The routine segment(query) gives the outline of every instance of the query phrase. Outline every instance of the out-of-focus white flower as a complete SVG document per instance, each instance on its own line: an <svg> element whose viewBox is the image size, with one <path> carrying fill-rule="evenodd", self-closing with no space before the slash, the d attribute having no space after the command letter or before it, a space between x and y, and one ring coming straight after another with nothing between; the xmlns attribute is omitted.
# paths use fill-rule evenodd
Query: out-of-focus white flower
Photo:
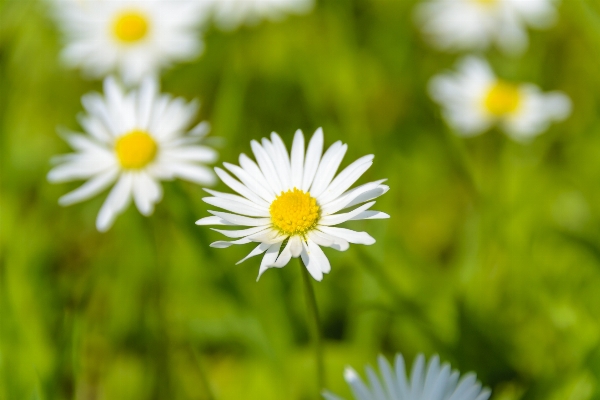
<svg viewBox="0 0 600 400"><path fill-rule="evenodd" d="M68 66L81 68L86 75L96 78L101 78L111 73L118 72L126 84L138 83L147 75L157 75L161 69L169 66L174 62L191 60L202 52L203 46L198 28L206 14L207 5L204 1L188 0L52 0L60 29L64 32L65 46L61 55L63 60Z"/></svg>
<svg viewBox="0 0 600 400"><path fill-rule="evenodd" d="M461 135L470 136L481 134L496 123L509 135L516 140L523 141L533 138L546 130L552 121L561 121L568 117L571 111L571 100L560 92L542 93L538 87L532 84L515 84L497 78L487 62L482 59L470 56L459 61L456 72L449 72L436 76L430 81L429 90L431 97L442 106L444 119Z"/></svg>
<svg viewBox="0 0 600 400"><path fill-rule="evenodd" d="M278 20L282 19L286 14L291 13L299 14L308 12L313 6L314 0L207 0L213 3L213 7L214 17L219 27L226 30L232 30L243 24L251 25L256 24L263 19Z"/></svg>
<svg viewBox="0 0 600 400"><path fill-rule="evenodd" d="M350 220L389 218L386 213L368 210L375 204L374 199L387 192L389 188L380 180L349 189L372 164L373 155L362 156L335 176L348 147L339 141L330 146L323 155L323 133L319 128L310 141L305 153L304 137L300 129L295 134L290 155L279 135L273 133L270 140L263 138L261 146L256 140L250 143L258 164L242 153L239 158L240 166L224 163L225 167L240 180L235 179L222 169L214 168L221 180L240 195L227 194L206 189L213 196L202 199L207 203L231 212L209 211L213 215L199 220L196 224L205 225L243 226L248 228L240 230L214 230L237 240L212 242L211 247L224 248L233 245L255 242L259 245L241 261L266 252L261 262L258 278L270 267L282 268L294 257L301 257L308 271L316 281L321 281L324 273L330 272L330 263L320 246L333 248L340 251L348 249L350 243L370 245L376 241L368 234L334 226ZM360 204L361 205L348 212L339 212Z"/></svg>
<svg viewBox="0 0 600 400"><path fill-rule="evenodd" d="M428 0L418 5L416 11L416 19L427 39L438 48L446 50L479 50L487 48L494 42L503 50L508 53L519 53L524 51L528 43L528 38L526 30L527 25L537 28L546 28L556 20L555 0Z"/></svg>
<svg viewBox="0 0 600 400"><path fill-rule="evenodd" d="M82 102L88 114L80 116L80 122L87 134L65 133L65 140L78 152L61 156L56 159L57 165L48 173L49 182L60 182L87 179L86 183L59 199L59 203L64 206L91 198L116 182L100 210L96 222L98 231L105 231L109 229L117 215L127 208L132 198L140 212L146 216L152 214L155 205L162 197L162 189L158 181L180 178L204 185L215 183L213 171L201 164L214 162L218 156L215 150L197 143L208 133L209 125L204 121L187 132L199 108L196 102L187 103L182 99L159 94L157 82L147 77L139 89L127 93L110 77L104 81L104 96L94 92L83 96Z"/></svg>
<svg viewBox="0 0 600 400"><path fill-rule="evenodd" d="M393 370L384 356L380 356L378 360L381 377L369 366L365 367L368 379L368 386L363 382L355 371L351 367L347 367L344 374L345 380L349 385L356 400L487 400L491 394L490 389L483 389L473 373L469 373L460 378L460 372L451 370L450 364L441 364L438 356L432 357L426 366L423 354L418 356L413 366L410 378L406 376L404 359L399 353L395 360L395 365ZM330 400L342 400L341 398L328 392L323 392L325 399Z"/></svg>

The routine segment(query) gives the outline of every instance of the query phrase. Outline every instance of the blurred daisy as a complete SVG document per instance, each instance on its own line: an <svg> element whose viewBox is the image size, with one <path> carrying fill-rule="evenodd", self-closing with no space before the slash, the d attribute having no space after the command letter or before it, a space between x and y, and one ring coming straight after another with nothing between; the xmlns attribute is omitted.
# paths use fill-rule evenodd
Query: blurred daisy
<svg viewBox="0 0 600 400"><path fill-rule="evenodd" d="M382 184L385 180L374 181L348 190L373 163L373 154L358 159L335 176L348 147L337 141L322 155L323 145L323 133L319 128L310 140L305 154L304 136L299 129L295 134L290 155L280 137L273 132L270 140L263 138L261 146L256 140L250 143L258 164L242 153L239 158L240 166L224 163L224 165L238 180L219 168L214 168L221 180L240 195L222 193L206 189L213 196L202 199L207 203L231 212L209 211L213 215L197 221L197 225L220 225L249 227L241 230L214 230L237 240L212 242L211 247L222 248L237 244L257 242L258 246L238 264L249 258L267 252L261 262L258 278L268 268L285 266L292 257L300 257L313 278L320 281L325 273L330 272L330 263L320 246L331 247L340 251L348 249L350 243L371 245L376 241L368 233L355 231L334 226L350 220L389 218L385 213L369 210L375 203L374 199L388 191L388 186ZM339 211L367 202L348 212Z"/></svg>
<svg viewBox="0 0 600 400"><path fill-rule="evenodd" d="M545 28L552 24L556 18L555 0L430 0L420 4L416 10L417 21L429 41L438 48L446 50L465 50L484 49L488 47L494 42L504 51L510 53L520 53L527 47L528 41L526 29L527 25L537 28Z"/></svg>
<svg viewBox="0 0 600 400"><path fill-rule="evenodd" d="M127 84L139 83L146 75L157 75L160 69L167 67L173 62L190 60L200 54L203 48L197 28L206 12L202 12L206 6L205 1L183 0L54 0L56 14L65 37L66 44L61 54L65 63L71 67L81 67L85 74L96 78L105 76L113 72L118 72Z"/></svg>
<svg viewBox="0 0 600 400"><path fill-rule="evenodd" d="M294 13L298 14L307 12L312 8L314 0L208 0L213 2L214 12L214 17L217 23L222 29L229 30L234 29L243 24L253 25L258 23L261 19L280 20L288 13Z"/></svg>
<svg viewBox="0 0 600 400"><path fill-rule="evenodd" d="M378 361L381 377L369 366L366 367L369 387L364 383L353 368L347 367L343 376L351 389L356 400L487 400L491 394L490 389L483 389L473 373L466 374L460 379L460 374L457 370L452 371L450 365L446 363L441 365L438 356L432 357L426 366L423 354L418 356L413 366L410 378L406 377L404 358L398 353L393 370L385 357L380 356ZM341 398L325 391L322 395L328 400L342 400Z"/></svg>
<svg viewBox="0 0 600 400"><path fill-rule="evenodd" d="M80 122L87 134L65 133L65 140L78 152L57 157L57 165L48 173L49 182L62 182L83 179L89 180L77 189L61 197L58 202L64 206L79 202L95 196L115 182L97 217L96 226L99 231L107 231L117 215L127 208L132 198L140 212L147 216L153 213L154 205L162 198L162 189L158 181L180 178L200 184L212 184L216 180L211 170L201 164L214 162L218 154L211 148L198 144L208 131L208 123L202 122L186 133L199 108L196 102L187 103L182 99L159 94L156 80L146 78L140 89L125 93L113 78L107 78L104 82L104 96L94 93L83 96L82 103L88 114L80 116Z"/></svg>
<svg viewBox="0 0 600 400"><path fill-rule="evenodd" d="M457 64L457 72L449 72L436 76L430 81L429 88L431 97L442 106L444 119L462 136L471 136L479 134L497 124L515 140L523 141L533 138L546 130L552 121L562 121L572 112L570 98L559 92L542 93L538 87L532 84L516 84L497 78L487 62L482 59L474 57L466 57Z"/></svg>

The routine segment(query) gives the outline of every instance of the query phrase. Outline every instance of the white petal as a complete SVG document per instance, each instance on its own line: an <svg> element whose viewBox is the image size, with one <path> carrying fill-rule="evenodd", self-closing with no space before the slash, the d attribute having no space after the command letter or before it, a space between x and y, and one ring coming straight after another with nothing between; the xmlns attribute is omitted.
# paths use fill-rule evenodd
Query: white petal
<svg viewBox="0 0 600 400"><path fill-rule="evenodd" d="M125 209L131 199L132 185L132 173L123 173L107 197L100 210L96 220L96 226L99 231L103 232L109 229L114 221L115 217Z"/></svg>
<svg viewBox="0 0 600 400"><path fill-rule="evenodd" d="M299 236L292 236L289 238L290 250L291 252L293 257L298 257L300 256L303 249L302 242L302 241Z"/></svg>
<svg viewBox="0 0 600 400"><path fill-rule="evenodd" d="M318 197L327 187L331 182L340 165L347 150L347 146L339 141L331 145L324 155L320 163L312 185L310 191L312 197Z"/></svg>
<svg viewBox="0 0 600 400"><path fill-rule="evenodd" d="M346 192L337 198L327 203L322 203L322 212L326 215L332 214L342 209L350 207L373 199L387 192L390 188L386 185L379 185L386 180L378 180L380 181L371 182L361 185Z"/></svg>
<svg viewBox="0 0 600 400"><path fill-rule="evenodd" d="M355 220L374 219L387 219L391 217L388 214L383 212L377 211L367 210L369 211L364 211L356 215L349 219L350 220Z"/></svg>
<svg viewBox="0 0 600 400"><path fill-rule="evenodd" d="M381 373L383 382L385 387L388 398L392 399L396 399L401 398L393 374L393 372L389 363L385 357L379 354L378 361L379 369Z"/></svg>
<svg viewBox="0 0 600 400"><path fill-rule="evenodd" d="M203 166L186 163L175 163L170 165L175 176L185 180L200 184L204 184L213 185L216 181L215 176L209 168Z"/></svg>
<svg viewBox="0 0 600 400"><path fill-rule="evenodd" d="M403 358L401 354L397 354L395 360L394 367L396 374L396 378L397 388L400 394L400 398L409 398L409 385L407 381L405 363Z"/></svg>
<svg viewBox="0 0 600 400"><path fill-rule="evenodd" d="M318 128L309 142L307 150L302 181L302 190L306 192L311 186L317 170L320 164L323 147L323 133L322 128Z"/></svg>
<svg viewBox="0 0 600 400"><path fill-rule="evenodd" d="M373 155L368 155L358 159L343 170L319 196L319 201L322 203L326 203L336 198L344 192L357 181L372 164Z"/></svg>
<svg viewBox="0 0 600 400"><path fill-rule="evenodd" d="M118 175L119 171L117 168L113 168L97 175L89 180L78 188L59 198L59 204L63 206L67 206L87 199L99 193L114 182Z"/></svg>
<svg viewBox="0 0 600 400"><path fill-rule="evenodd" d="M291 155L291 187L300 189L302 186L302 181L304 169L304 137L301 130L297 130L294 137L292 146Z"/></svg>
<svg viewBox="0 0 600 400"><path fill-rule="evenodd" d="M373 200L372 202L366 203L347 213L338 214L330 215L322 217L318 224L323 225L329 226L340 224L351 219L355 217L375 204Z"/></svg>
<svg viewBox="0 0 600 400"><path fill-rule="evenodd" d="M145 130L149 129L149 125L152 107L158 92L158 82L153 78L149 77L144 80L141 85L139 91L137 101L137 111L139 128Z"/></svg>
<svg viewBox="0 0 600 400"><path fill-rule="evenodd" d="M217 248L227 248L233 245L247 244L252 242L250 240L246 238L242 238L234 241L217 241L210 244L210 247Z"/></svg>
<svg viewBox="0 0 600 400"><path fill-rule="evenodd" d="M305 242L303 242L304 251L307 255L308 260L308 264L305 264L308 270L315 279L320 281L322 278L322 273L329 273L331 269L330 263L328 259L321 248L315 243L309 239ZM314 272L318 269L321 272L319 273Z"/></svg>
<svg viewBox="0 0 600 400"><path fill-rule="evenodd" d="M259 208L249 201L247 200L244 202L228 199L213 197L206 197L201 200L209 204L223 209L234 213L254 217L270 217L269 211L263 208L264 209Z"/></svg>
<svg viewBox="0 0 600 400"><path fill-rule="evenodd" d="M159 184L151 178L144 172L139 172L134 175L133 180L133 197L136 205L141 214L147 216L153 213L155 203L161 199L162 195L162 190Z"/></svg>
<svg viewBox="0 0 600 400"><path fill-rule="evenodd" d="M260 243L256 248L251 251L248 255L236 263L237 266L239 264L250 258L263 253L270 247L271 247L271 244L264 243Z"/></svg>
<svg viewBox="0 0 600 400"><path fill-rule="evenodd" d="M273 198L272 194L263 186L242 168L232 164L228 163L224 163L224 166L231 172L247 187L263 199L268 202Z"/></svg>
<svg viewBox="0 0 600 400"><path fill-rule="evenodd" d="M319 226L318 229L333 236L343 239L348 242L356 244L371 245L375 243L375 239L365 232L358 232L351 230L343 228L324 226Z"/></svg>
<svg viewBox="0 0 600 400"><path fill-rule="evenodd" d="M255 179L265 191L269 193L269 197L265 199L268 203L272 202L275 197L275 193L267 182L266 179L257 164L246 155L243 152L239 157L240 166L244 169L244 171Z"/></svg>
<svg viewBox="0 0 600 400"><path fill-rule="evenodd" d="M349 246L349 242L341 238L324 232L319 230L315 230L311 232L311 239L314 239L316 243L322 246L332 248L338 251L344 251L348 250Z"/></svg>
<svg viewBox="0 0 600 400"><path fill-rule="evenodd" d="M424 368L425 360L423 355L419 354L416 359L414 363L411 371L410 384L411 389L409 398L420 398L423 386L423 382Z"/></svg>
<svg viewBox="0 0 600 400"><path fill-rule="evenodd" d="M269 204L254 192L246 186L241 183L233 178L223 170L221 168L215 167L214 169L216 173L223 182L233 190L238 193L244 197L257 204L269 207Z"/></svg>
<svg viewBox="0 0 600 400"><path fill-rule="evenodd" d="M281 246L281 242L277 242L279 243L272 244L268 249L265 255L262 260L259 270L257 281L258 281L263 273L269 268L273 265L276 260Z"/></svg>
<svg viewBox="0 0 600 400"><path fill-rule="evenodd" d="M374 400L371 395L369 390L359 377L355 370L350 367L346 367L344 371L344 378L350 386L352 392L355 399L362 400Z"/></svg>
<svg viewBox="0 0 600 400"><path fill-rule="evenodd" d="M202 218L195 222L196 225L206 226L215 225L225 225L229 226L236 225L221 218L216 216L210 216Z"/></svg>
<svg viewBox="0 0 600 400"><path fill-rule="evenodd" d="M177 160L188 161L192 161L206 163L212 163L216 161L218 157L218 153L213 149L205 146L194 145L176 148L168 149L164 150L169 156Z"/></svg>
<svg viewBox="0 0 600 400"><path fill-rule="evenodd" d="M290 241L288 240L287 244L286 245L277 258L277 260L269 267L274 267L279 268L283 267L288 264L292 256Z"/></svg>
<svg viewBox="0 0 600 400"><path fill-rule="evenodd" d="M272 150L275 156L273 160L281 183L284 188L291 188L291 179L290 162L289 155L285 146L281 138L274 131L271 135L272 142L264 141L263 146L265 142L266 144L272 146ZM264 146L265 150L268 146Z"/></svg>
<svg viewBox="0 0 600 400"><path fill-rule="evenodd" d="M257 141L253 140L251 142L251 147L259 166L267 182L273 191L277 194L286 189L282 185L280 181L274 165L270 159L267 153Z"/></svg>
<svg viewBox="0 0 600 400"><path fill-rule="evenodd" d="M237 225L244 226L260 226L270 224L270 218L252 218L234 214L209 210L209 214L210 213L227 221Z"/></svg>
<svg viewBox="0 0 600 400"><path fill-rule="evenodd" d="M269 227L265 225L263 226L254 227L241 230L224 230L213 228L211 229L231 238L237 238L244 237L258 233L268 228Z"/></svg>

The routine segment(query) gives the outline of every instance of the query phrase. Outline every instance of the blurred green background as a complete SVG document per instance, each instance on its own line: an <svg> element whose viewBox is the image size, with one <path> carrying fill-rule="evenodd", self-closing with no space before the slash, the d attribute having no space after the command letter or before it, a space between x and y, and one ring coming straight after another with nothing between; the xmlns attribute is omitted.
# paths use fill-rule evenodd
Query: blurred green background
<svg viewBox="0 0 600 400"><path fill-rule="evenodd" d="M327 248L333 271L315 286L325 335L328 389L349 397L341 372L348 363L360 371L380 353L390 357L401 351L411 363L417 353L438 354L462 372L475 371L482 382L493 389L493 400L600 400L600 39L600 4L587 0L563 0L558 24L547 31L530 31L530 48L522 57L508 58L494 50L484 53L500 76L510 80L533 82L545 90L563 90L573 99L574 115L528 144L517 144L497 130L468 140L456 137L444 124L425 91L429 77L454 65L459 55L440 53L425 45L411 15L416 1L319 1L312 13L227 32L207 30L205 54L194 62L173 67L162 76L163 91L202 101L201 118L212 123L212 136L223 138L220 160L236 163L239 152L250 152L249 141L277 131L288 144L299 127L308 135L322 125L327 145L339 139L350 145L344 164L372 152L376 162L358 183L387 178L391 191L378 200L376 209L390 213L391 219L347 223L351 229L366 230L378 240L374 246L354 246L342 254ZM220 251L207 246L221 235L193 223L207 214L201 187L182 181L164 183L165 195L151 218L144 218L131 206L106 235L96 232L94 221L105 196L63 209L56 200L79 183L51 185L45 180L52 156L70 151L56 133L57 125L79 130L80 95L102 87L59 65L60 37L43 1L5 0L0 2L0 400L41 399L209 399L202 377L206 376L217 399L314 399L314 368L298 261L266 273L257 284L258 258L235 265L252 247L242 245Z"/></svg>

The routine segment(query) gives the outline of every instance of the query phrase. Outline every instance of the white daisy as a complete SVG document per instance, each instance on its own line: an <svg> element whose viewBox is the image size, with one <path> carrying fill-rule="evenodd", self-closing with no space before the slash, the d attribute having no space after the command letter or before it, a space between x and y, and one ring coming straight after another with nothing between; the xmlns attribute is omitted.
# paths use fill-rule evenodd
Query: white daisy
<svg viewBox="0 0 600 400"><path fill-rule="evenodd" d="M239 158L240 166L224 163L225 168L240 180L235 179L222 169L214 169L223 182L241 196L205 189L213 196L202 199L207 203L231 212L209 211L213 215L196 221L198 225L220 225L249 227L241 230L214 230L237 240L212 242L211 247L223 248L236 244L259 243L257 247L238 264L249 258L267 252L261 262L258 278L268 268L285 266L292 257L301 257L309 273L318 281L322 280L323 274L330 272L330 263L320 246L330 247L344 252L351 243L371 245L376 241L368 233L355 231L334 226L350 220L389 218L385 213L369 210L375 203L374 199L388 191L388 186L382 184L385 180L374 181L348 190L373 163L373 155L364 156L351 164L335 177L348 146L336 141L322 156L323 144L323 133L319 128L310 140L305 154L304 137L300 129L295 134L290 155L280 137L273 132L270 141L263 137L261 146L256 140L250 143L258 164L242 153ZM349 212L339 212L348 208L366 202Z"/></svg>
<svg viewBox="0 0 600 400"><path fill-rule="evenodd" d="M139 211L146 216L153 212L154 206L162 197L162 189L158 181L180 178L200 184L212 184L215 180L213 172L202 164L215 162L218 154L211 148L198 144L210 129L205 121L187 131L197 112L199 106L197 102L186 103L183 99L159 94L157 82L152 79L146 79L139 89L127 93L110 77L104 81L104 97L96 92L82 96L82 103L88 114L80 116L79 120L87 135L76 133L66 133L65 138L76 153L59 156L56 160L58 164L48 173L49 182L61 182L84 179L89 180L77 189L61 197L58 202L64 206L79 202L94 196L116 182L100 210L96 222L98 231L105 231L110 228L116 216L128 207L132 197Z"/></svg>
<svg viewBox="0 0 600 400"><path fill-rule="evenodd" d="M187 0L54 0L56 15L64 34L66 44L61 54L65 63L72 67L81 67L85 74L95 78L102 77L117 71L127 84L139 83L146 75L157 75L160 69L167 67L173 62L190 60L200 54L204 47L197 28L206 14L203 10L206 6L203 1Z"/></svg>
<svg viewBox="0 0 600 400"><path fill-rule="evenodd" d="M466 57L457 64L457 72L448 72L434 77L429 84L430 95L443 109L442 113L447 122L460 134L466 136L474 136L487 130L497 123L509 135L516 140L524 141L533 138L546 130L552 121L561 121L568 117L571 111L571 100L560 92L542 93L538 87L532 84L515 84L497 78L487 62L482 59L474 57Z"/></svg>
<svg viewBox="0 0 600 400"><path fill-rule="evenodd" d="M446 50L466 50L485 49L495 42L504 51L510 53L520 53L527 47L528 41L526 29L527 25L537 28L545 28L552 24L556 18L555 0L429 0L417 6L416 13L417 21L429 41L437 47Z"/></svg>
<svg viewBox="0 0 600 400"><path fill-rule="evenodd" d="M314 0L208 0L212 1L214 9L214 17L219 27L226 30L234 29L243 24L253 25L259 22L263 19L278 20L282 19L287 13L292 13L299 14L307 12L312 8Z"/></svg>
<svg viewBox="0 0 600 400"><path fill-rule="evenodd" d="M366 367L369 387L365 384L351 367L347 367L344 374L345 380L349 385L356 400L486 400L492 395L488 388L483 389L473 373L469 373L460 378L460 371L452 371L448 362L441 365L438 355L431 358L426 366L423 354L418 356L413 366L410 378L406 376L404 359L399 353L396 357L393 370L385 357L379 356L378 361L381 377L369 366ZM341 398L325 391L322 395L328 400L342 400Z"/></svg>

